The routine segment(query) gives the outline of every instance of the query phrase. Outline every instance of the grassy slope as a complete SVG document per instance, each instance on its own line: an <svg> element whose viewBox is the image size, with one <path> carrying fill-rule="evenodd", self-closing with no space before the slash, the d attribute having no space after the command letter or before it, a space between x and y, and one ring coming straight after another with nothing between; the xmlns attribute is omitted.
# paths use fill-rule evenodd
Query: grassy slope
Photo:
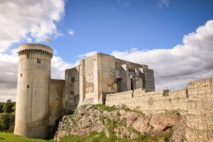
<svg viewBox="0 0 213 142"><path fill-rule="evenodd" d="M172 136L169 134L164 134L155 136L145 135L140 135L139 138L131 140L132 139L124 138L117 138L113 133L110 138L107 138L105 134L104 133L104 132L99 133L97 132L93 132L88 136L84 137L76 136L66 136L60 139L60 142L151 142L149 141L154 142L159 142L160 138L162 138L162 140L169 141L169 139L168 138Z"/></svg>
<svg viewBox="0 0 213 142"><path fill-rule="evenodd" d="M52 140L47 140L35 139L31 139L24 137L20 136L10 133L0 133L0 142L55 142Z"/></svg>
<svg viewBox="0 0 213 142"><path fill-rule="evenodd" d="M164 134L160 134L155 136L145 135L139 134L139 136L138 138L133 140L125 138L117 138L114 133L110 133L110 138L107 138L104 132L99 133L97 132L93 132L88 136L84 137L78 136L66 136L59 141L62 142L141 142L139 141L146 142L150 142L150 141L154 142L158 142L160 140L158 139L163 139L167 142L171 136L172 133ZM24 137L12 134L13 133L0 133L0 142L56 142L53 140L47 140L35 139L31 139ZM116 108L104 106L105 105L94 105L93 107L102 111L100 112L102 112L105 110L110 111L108 112L116 110ZM127 110L125 111L129 111L131 110ZM82 107L87 107L85 106L84 106ZM114 129L114 126L113 127Z"/></svg>
<svg viewBox="0 0 213 142"><path fill-rule="evenodd" d="M88 136L83 137L79 136L75 136L71 135L72 136L66 136L60 139L60 142L151 142L157 142L161 139L167 141L165 142L169 141L170 136L171 138L172 133L162 134L154 135L156 136L146 135L140 134L139 132L135 132L137 133L139 137L135 139L125 138L117 138L115 135L115 133L109 130L110 135L109 139L103 132L97 133L99 132L93 132ZM116 110L118 109L116 108L98 104L99 105L93 105L92 107L96 109L98 109L102 112L105 110L109 112ZM108 119L109 121L108 125L110 130L111 129L113 130L115 126L120 124L122 125L126 125L117 122L116 124L112 123L112 121L110 121L110 119ZM131 110L127 108L122 108L126 111L128 111L137 112L132 110ZM71 116L71 120L73 118L74 114L72 114ZM84 105L83 108L86 108L87 106L88 105ZM142 114L141 112L137 111L138 113ZM73 121L75 121L74 119Z"/></svg>
<svg viewBox="0 0 213 142"><path fill-rule="evenodd" d="M104 132L99 133L97 132L92 132L91 135L85 137L75 136L67 136L61 139L60 142L95 142L132 142L139 141L146 142L150 142L151 139L154 142L158 142L159 140L159 135L158 137L146 136L141 136L138 138L133 140L125 138L118 138L114 135L110 135L112 136L109 138L106 137L104 133ZM12 134L13 133L0 133L0 142L56 142L53 140L47 140L35 139L31 139L24 137ZM165 136L168 137L168 135L160 135L160 137L164 137L165 139Z"/></svg>

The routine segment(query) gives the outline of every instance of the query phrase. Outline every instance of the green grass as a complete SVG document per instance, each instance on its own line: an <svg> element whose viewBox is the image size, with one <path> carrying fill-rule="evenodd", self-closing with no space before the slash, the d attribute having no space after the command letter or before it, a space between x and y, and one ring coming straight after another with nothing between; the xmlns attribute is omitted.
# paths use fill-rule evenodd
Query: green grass
<svg viewBox="0 0 213 142"><path fill-rule="evenodd" d="M49 140L35 139L31 139L21 136L16 135L11 133L0 133L0 142L56 142L53 140Z"/></svg>
<svg viewBox="0 0 213 142"><path fill-rule="evenodd" d="M113 134L112 133L108 139L104 133L104 132L99 133L97 132L92 132L89 136L83 137L79 136L75 136L71 135L72 136L66 136L60 139L60 142L137 142L150 142L150 141L154 142L158 142L160 138L162 138L167 142L170 137L171 137L171 133L167 134L161 134L156 136L146 135L139 135L139 138L131 140L132 139L124 138L118 138Z"/></svg>
<svg viewBox="0 0 213 142"><path fill-rule="evenodd" d="M99 133L97 132L93 132L88 136L84 137L78 136L66 136L61 139L60 142L86 142L84 141L89 142L117 142L115 141L120 142L133 142L129 139L127 139L123 138L125 139L118 138L114 135L110 135L112 136L109 138L107 138L105 134L104 133L104 132Z"/></svg>
<svg viewBox="0 0 213 142"><path fill-rule="evenodd" d="M70 118L75 125L76 123L76 121L74 117L76 115L72 114L68 116L70 116Z"/></svg>
<svg viewBox="0 0 213 142"><path fill-rule="evenodd" d="M154 142L158 142L159 138L165 138L163 139L167 142L170 137L171 137L171 133L167 134L161 134L156 136L144 135L139 135L139 138L133 140L125 138L118 138L113 134L111 132L109 139L104 133L104 132L99 133L97 132L93 132L88 136L84 137L78 136L66 136L62 138L61 138L60 142L97 142L132 142L139 141L146 142L150 142L150 140ZM35 139L31 139L21 136L16 135L11 133L0 133L0 142L56 142L53 140L49 140Z"/></svg>
<svg viewBox="0 0 213 142"><path fill-rule="evenodd" d="M98 104L91 106L96 109L98 109L102 112L105 110L109 112L117 110L118 109L112 106L111 107L109 106Z"/></svg>

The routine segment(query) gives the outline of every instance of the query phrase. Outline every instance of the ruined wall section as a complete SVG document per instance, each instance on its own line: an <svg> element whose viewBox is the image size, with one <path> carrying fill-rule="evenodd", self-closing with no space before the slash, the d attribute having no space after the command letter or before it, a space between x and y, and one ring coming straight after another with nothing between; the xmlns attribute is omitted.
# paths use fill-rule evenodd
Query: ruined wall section
<svg viewBox="0 0 213 142"><path fill-rule="evenodd" d="M188 90L189 96L188 107L187 122L186 137L189 142L205 142L213 140L213 91L213 78L207 78L209 79L204 79L188 83Z"/></svg>
<svg viewBox="0 0 213 142"><path fill-rule="evenodd" d="M99 83L99 95L98 100L99 98L99 103L101 103L102 104L105 99L106 94L114 92L117 92L117 86L116 79L115 74L116 76L115 58L114 56L111 56L104 54L99 53L99 63L98 61L99 67Z"/></svg>
<svg viewBox="0 0 213 142"><path fill-rule="evenodd" d="M127 85L131 84L128 82L130 79L130 70L135 69L138 69L134 71L137 73L136 74L136 76L141 76L142 73L142 78L136 78L134 81L134 89L145 88L149 91L154 91L155 89L154 71L150 69L149 69L147 65L143 65L127 61L119 59L116 59L116 64L121 66L123 68L119 69L121 73L123 81L122 79L122 82L123 86L122 91L126 91L131 90L131 87ZM126 89L125 87L124 85L126 85Z"/></svg>
<svg viewBox="0 0 213 142"><path fill-rule="evenodd" d="M91 56L87 58L83 61L85 62L84 65L84 90L85 96L84 96L85 98L84 103L92 103L94 100L94 71L95 73L94 68L94 56Z"/></svg>
<svg viewBox="0 0 213 142"><path fill-rule="evenodd" d="M154 71L150 69L146 68L143 68L139 70L143 73L144 77L144 81L143 79L144 84L143 88L145 88L150 91L155 91L155 84L154 75Z"/></svg>
<svg viewBox="0 0 213 142"><path fill-rule="evenodd" d="M106 105L110 106L117 105L125 104L128 107L132 109L136 109L142 111L143 113L150 114L158 113L173 112L177 111L185 115L187 112L187 89L173 90L175 91L163 90L150 92L146 92L146 91L141 89L137 89L135 90L112 94L107 94L106 101Z"/></svg>
<svg viewBox="0 0 213 142"><path fill-rule="evenodd" d="M55 121L63 115L63 99L64 87L65 81L63 80L58 80L52 79L50 80L49 95L49 126L53 126L55 125Z"/></svg>
<svg viewBox="0 0 213 142"><path fill-rule="evenodd" d="M104 54L100 54L101 58L100 59L100 79L102 83L101 90L101 92L117 92L117 85L115 75L116 71L115 64L115 58L113 56L109 56Z"/></svg>
<svg viewBox="0 0 213 142"><path fill-rule="evenodd" d="M127 61L122 60L120 59L116 59L115 62L117 70L120 72L121 80L118 80L118 92L122 92L130 90L134 88L135 89L138 88L143 88L143 82L142 78L138 78L133 80L133 86L132 86L133 88L131 88L131 82L130 77L132 74L133 76L132 71L134 71L136 70L134 69L147 68L149 67L146 65L142 65L134 63ZM141 75L138 73L134 74L137 75ZM140 70L135 71L138 72Z"/></svg>
<svg viewBox="0 0 213 142"><path fill-rule="evenodd" d="M77 66L76 67L69 69L68 68L65 72L65 87L63 97L63 106L65 110L64 114L72 112L76 109L79 102L79 68L81 67Z"/></svg>
<svg viewBox="0 0 213 142"><path fill-rule="evenodd" d="M118 59L113 56L101 53L97 53L93 55L84 59L81 59L78 68L78 73L79 79L78 83L79 93L79 102L78 106L85 104L102 104L105 102L105 98L106 94L118 92L122 92L135 89L141 88L145 88L150 91L155 89L154 80L154 75L152 70L148 69L148 65L142 65ZM70 84L69 82L68 85L65 89L66 95L67 93L66 88L69 88ZM66 100L71 100L68 96ZM148 82L143 85L143 83L144 81ZM69 94L71 90L67 89ZM146 87L143 86L147 84L147 89ZM67 103L70 104L72 103Z"/></svg>

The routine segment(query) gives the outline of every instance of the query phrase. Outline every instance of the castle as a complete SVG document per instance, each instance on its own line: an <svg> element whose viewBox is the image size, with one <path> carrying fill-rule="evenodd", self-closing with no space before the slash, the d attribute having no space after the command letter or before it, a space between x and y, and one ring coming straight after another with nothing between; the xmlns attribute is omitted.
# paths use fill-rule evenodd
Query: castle
<svg viewBox="0 0 213 142"><path fill-rule="evenodd" d="M187 88L185 88L173 91L169 90L163 90L155 91L154 76L154 71L149 69L147 65L142 65L118 59L113 56L100 53L97 53L85 59L81 59L79 65L65 71L65 80L58 80L50 79L50 73L52 53L53 52L51 48L45 45L37 44L25 44L18 47L19 61L17 93L16 111L15 128L14 133L20 135L35 138L43 138L48 135L50 128L54 126L56 120L60 117L75 110L79 106L86 104L104 104L109 106L121 104L124 104L130 108L140 110L147 114L160 113L165 113L173 111L178 111L182 115L186 115L187 120L186 137L186 141L193 142L206 142L213 139L213 78L204 79L188 83Z"/></svg>
<svg viewBox="0 0 213 142"><path fill-rule="evenodd" d="M106 94L131 90L141 88L151 91L155 91L154 76L153 70L148 69L148 65L141 65L118 59L112 56L100 53L97 53L85 59L80 60L80 64L78 66L65 70L65 80L58 80L50 79L50 75L52 52L53 52L51 48L47 46L39 44L25 44L18 47L19 61L17 95L16 115L15 126L15 134L23 135L29 137L42 138L46 137L49 132L49 127L54 126L56 120L67 113L74 111L79 106L85 104L104 104L106 98Z"/></svg>

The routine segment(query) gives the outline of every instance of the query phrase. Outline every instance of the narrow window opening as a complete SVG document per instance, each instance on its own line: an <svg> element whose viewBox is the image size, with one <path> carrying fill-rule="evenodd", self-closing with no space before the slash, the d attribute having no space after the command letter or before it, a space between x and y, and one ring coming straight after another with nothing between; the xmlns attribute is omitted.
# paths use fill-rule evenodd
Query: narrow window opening
<svg viewBox="0 0 213 142"><path fill-rule="evenodd" d="M71 79L71 83L75 82L75 77L72 77Z"/></svg>
<svg viewBox="0 0 213 142"><path fill-rule="evenodd" d="M37 63L40 64L41 63L41 59L37 59Z"/></svg>
<svg viewBox="0 0 213 142"><path fill-rule="evenodd" d="M29 58L29 54L27 54L27 58Z"/></svg>
<svg viewBox="0 0 213 142"><path fill-rule="evenodd" d="M74 91L72 89L71 94L72 95L74 95Z"/></svg>
<svg viewBox="0 0 213 142"><path fill-rule="evenodd" d="M20 77L22 77L22 73L21 72Z"/></svg>
<svg viewBox="0 0 213 142"><path fill-rule="evenodd" d="M133 79L130 80L131 84L131 90L135 89L133 87Z"/></svg>
<svg viewBox="0 0 213 142"><path fill-rule="evenodd" d="M29 88L29 85L27 85L27 88Z"/></svg>

